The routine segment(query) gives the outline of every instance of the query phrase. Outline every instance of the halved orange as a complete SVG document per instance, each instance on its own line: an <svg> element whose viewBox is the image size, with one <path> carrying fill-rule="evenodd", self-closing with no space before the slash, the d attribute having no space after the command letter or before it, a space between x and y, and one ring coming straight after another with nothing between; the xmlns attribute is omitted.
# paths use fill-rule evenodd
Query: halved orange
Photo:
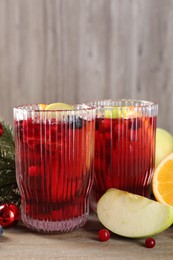
<svg viewBox="0 0 173 260"><path fill-rule="evenodd" d="M173 153L172 153L167 156L159 163L154 172L152 182L153 193L155 197L156 200L160 202L173 207Z"/></svg>

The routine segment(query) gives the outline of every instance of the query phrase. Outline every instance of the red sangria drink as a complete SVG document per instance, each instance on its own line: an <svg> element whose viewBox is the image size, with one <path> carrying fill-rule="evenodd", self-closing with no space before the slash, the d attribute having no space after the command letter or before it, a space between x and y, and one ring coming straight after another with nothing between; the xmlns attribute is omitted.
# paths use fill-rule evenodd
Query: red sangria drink
<svg viewBox="0 0 173 260"><path fill-rule="evenodd" d="M112 100L107 100L90 103L96 106L97 110L96 115L95 144L95 148L94 169L95 177L91 195L91 205L94 210L96 209L96 204L100 197L105 193L107 189L114 187L123 190L148 197L150 196L150 187L155 161L155 146L156 124L158 109L157 104L143 101L123 100L114 101Z"/></svg>
<svg viewBox="0 0 173 260"><path fill-rule="evenodd" d="M71 107L63 104L56 103L46 106L44 109L38 105L32 105L20 106L14 109L14 123L15 139L16 161L16 176L21 196L21 213L22 219L25 225L30 228L42 232L54 232L58 231L65 232L84 225L87 219L89 210L89 196L93 179L94 141L95 117L95 109L80 105Z"/></svg>

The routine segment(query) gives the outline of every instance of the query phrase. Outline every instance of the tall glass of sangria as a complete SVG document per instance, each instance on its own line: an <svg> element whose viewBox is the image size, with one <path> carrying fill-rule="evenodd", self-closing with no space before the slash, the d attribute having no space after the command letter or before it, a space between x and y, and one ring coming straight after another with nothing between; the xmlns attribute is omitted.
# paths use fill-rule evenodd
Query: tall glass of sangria
<svg viewBox="0 0 173 260"><path fill-rule="evenodd" d="M91 194L91 205L94 210L96 209L96 203L106 190L113 187L148 197L150 196L150 185L155 162L155 147L156 125L158 109L158 105L151 102L135 100L104 100L88 103L96 107L96 118L95 141L95 146L94 169L95 177L93 187Z"/></svg>
<svg viewBox="0 0 173 260"><path fill-rule="evenodd" d="M87 219L89 211L89 196L93 180L94 141L95 117L95 109L85 105L77 105L63 109L53 109L50 105L50 109L43 109L43 106L37 105L25 105L14 108L14 122L15 142L16 164L16 176L21 196L21 216L24 223L27 227L40 232L65 232L84 225Z"/></svg>

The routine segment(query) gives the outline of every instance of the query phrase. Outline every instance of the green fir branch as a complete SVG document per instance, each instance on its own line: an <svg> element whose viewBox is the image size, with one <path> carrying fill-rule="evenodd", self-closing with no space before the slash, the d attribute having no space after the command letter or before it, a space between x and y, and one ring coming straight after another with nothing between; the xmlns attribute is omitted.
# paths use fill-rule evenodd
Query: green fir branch
<svg viewBox="0 0 173 260"><path fill-rule="evenodd" d="M0 156L6 158L10 158L14 159L15 155L15 151L14 138L13 130L11 126L5 122L0 120L1 123L3 127L3 133L1 137L0 138Z"/></svg>
<svg viewBox="0 0 173 260"><path fill-rule="evenodd" d="M3 133L0 137L0 204L9 203L14 203L18 205L19 207L20 203L20 196L19 191L16 180L15 167L15 151L14 136L13 131L11 126L4 121L0 120L0 122L2 125L3 129Z"/></svg>

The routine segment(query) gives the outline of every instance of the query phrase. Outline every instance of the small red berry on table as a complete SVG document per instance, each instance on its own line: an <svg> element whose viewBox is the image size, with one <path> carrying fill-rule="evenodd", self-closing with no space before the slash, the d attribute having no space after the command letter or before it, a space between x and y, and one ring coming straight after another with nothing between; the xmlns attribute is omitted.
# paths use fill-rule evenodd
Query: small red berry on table
<svg viewBox="0 0 173 260"><path fill-rule="evenodd" d="M99 229L98 236L100 241L104 242L110 239L110 232L106 229L101 229L100 231Z"/></svg>
<svg viewBox="0 0 173 260"><path fill-rule="evenodd" d="M155 245L155 239L150 237L146 239L145 242L145 246L148 248L153 248Z"/></svg>

